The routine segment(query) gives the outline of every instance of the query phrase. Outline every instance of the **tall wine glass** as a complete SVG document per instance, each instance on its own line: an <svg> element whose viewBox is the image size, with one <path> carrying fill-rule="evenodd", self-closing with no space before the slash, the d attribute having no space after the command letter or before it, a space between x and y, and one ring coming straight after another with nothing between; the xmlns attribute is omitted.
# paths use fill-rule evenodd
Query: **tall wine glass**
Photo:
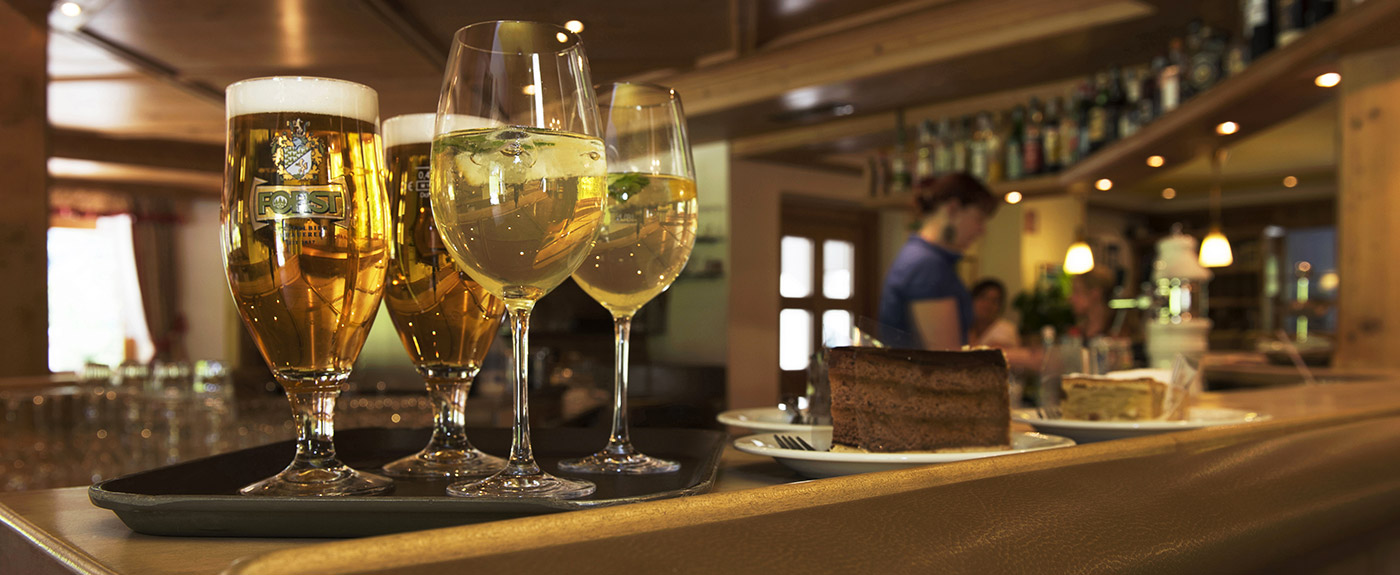
<svg viewBox="0 0 1400 575"><path fill-rule="evenodd" d="M292 405L298 432L294 461L278 475L241 489L244 494L289 495L360 495L387 491L392 485L390 479L350 469L335 458L333 412L338 395L362 347L382 298L388 253L388 213L382 173L383 154L378 133L377 92L357 83L319 78L275 77L241 81L227 88L228 131L221 235L228 282L242 319Z"/></svg>
<svg viewBox="0 0 1400 575"><path fill-rule="evenodd" d="M609 169L607 195L607 219L587 261L572 274L577 283L613 315L615 326L615 374L614 411L609 441L601 451L587 457L560 462L561 470L590 473L643 474L675 472L681 467L675 462L651 457L638 452L630 442L627 412L629 336L632 318L639 309L670 286L686 264L694 244L698 216L694 170L679 96L669 88L645 84L620 83L599 88L599 109L605 128Z"/></svg>
<svg viewBox="0 0 1400 575"><path fill-rule="evenodd" d="M433 431L428 445L416 453L383 466L386 473L393 476L420 477L463 477L487 475L503 469L505 461L473 448L465 433L465 410L468 393L498 329L506 306L458 269L442 241L431 212L429 169L436 114L428 113L396 116L385 121L383 128L392 229L389 280L385 289L385 305L406 349L426 384L433 407Z"/></svg>
<svg viewBox="0 0 1400 575"><path fill-rule="evenodd" d="M471 497L582 497L594 492L594 484L545 474L533 457L528 424L527 382L529 314L536 302L568 277L588 254L603 219L606 161L586 58L578 36L559 26L528 22L498 21L469 25L456 33L439 104L432 162L432 208L440 233L458 265L487 290L506 302L512 329L515 370L513 443L505 470L481 481L450 485L450 494ZM486 119L492 126L462 128L464 116Z"/></svg>

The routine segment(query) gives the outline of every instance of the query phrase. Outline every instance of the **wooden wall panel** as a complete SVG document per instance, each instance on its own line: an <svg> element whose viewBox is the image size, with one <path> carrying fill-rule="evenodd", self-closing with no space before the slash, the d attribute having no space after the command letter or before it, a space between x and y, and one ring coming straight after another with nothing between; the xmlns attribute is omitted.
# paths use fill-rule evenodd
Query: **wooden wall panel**
<svg viewBox="0 0 1400 575"><path fill-rule="evenodd" d="M1400 284L1400 265L1396 265L1394 255L1400 251L1400 143L1400 49L1389 49L1345 58L1341 64L1342 88L1340 118L1341 155L1339 161L1338 226L1338 259L1341 282L1338 299L1338 337L1335 361L1339 367L1400 367L1400 301L1395 300Z"/></svg>
<svg viewBox="0 0 1400 575"><path fill-rule="evenodd" d="M46 79L47 13L50 3L40 0L20 0L0 4L0 38L4 38L0 56L0 130L0 173L4 174L0 190L4 208L0 213L0 279L0 322L4 335L0 339L0 376L47 374L47 265L46 240L48 216L46 170Z"/></svg>

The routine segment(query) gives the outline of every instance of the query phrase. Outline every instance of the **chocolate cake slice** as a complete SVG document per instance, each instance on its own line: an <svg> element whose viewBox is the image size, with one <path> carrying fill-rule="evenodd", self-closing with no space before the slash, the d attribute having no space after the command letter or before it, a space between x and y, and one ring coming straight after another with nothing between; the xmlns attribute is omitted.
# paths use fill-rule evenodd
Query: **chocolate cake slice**
<svg viewBox="0 0 1400 575"><path fill-rule="evenodd" d="M830 350L828 357L834 444L878 452L954 450L960 448L1010 448L1009 376L1006 359L1000 350L936 351L845 347Z"/></svg>

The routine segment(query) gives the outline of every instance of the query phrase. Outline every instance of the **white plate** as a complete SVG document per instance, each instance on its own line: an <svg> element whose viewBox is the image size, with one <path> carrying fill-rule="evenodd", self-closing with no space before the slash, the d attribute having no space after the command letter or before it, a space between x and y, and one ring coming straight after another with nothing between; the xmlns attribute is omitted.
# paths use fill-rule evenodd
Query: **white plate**
<svg viewBox="0 0 1400 575"><path fill-rule="evenodd" d="M724 425L749 429L755 431L795 433L818 431L826 431L830 433L831 425L822 425L818 426L788 423L789 417L787 413L776 407L769 408L750 408L725 411L717 416L717 420Z"/></svg>
<svg viewBox="0 0 1400 575"><path fill-rule="evenodd" d="M870 453L791 450L780 447L771 433L748 436L734 440L734 447L742 452L773 457L779 462L806 477L819 478L889 470L1041 450L1074 446L1075 442L1068 438L1038 433L1012 432L1012 448L1003 450L973 451L941 453ZM817 434L818 438L797 433L820 449L830 444L830 434Z"/></svg>
<svg viewBox="0 0 1400 575"><path fill-rule="evenodd" d="M1088 421L1041 418L1034 408L1012 410L1013 421L1029 424L1038 431L1060 435L1071 438L1080 443L1085 443L1143 436L1215 426L1239 424L1267 420L1270 416L1243 410L1223 408L1189 408L1187 420L1175 421Z"/></svg>

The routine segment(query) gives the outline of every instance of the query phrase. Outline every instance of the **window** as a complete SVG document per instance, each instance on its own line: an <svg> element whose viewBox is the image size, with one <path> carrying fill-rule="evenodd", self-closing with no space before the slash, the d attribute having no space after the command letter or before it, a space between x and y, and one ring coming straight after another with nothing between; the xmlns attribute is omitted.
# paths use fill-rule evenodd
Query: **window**
<svg viewBox="0 0 1400 575"><path fill-rule="evenodd" d="M845 205L838 206L807 201L784 201L782 233L780 244L780 272L779 361L783 394L803 393L805 386L805 373L813 353L823 347L839 347L851 344L851 329L858 316L873 316L874 294L873 268L876 218L867 211Z"/></svg>
<svg viewBox="0 0 1400 575"><path fill-rule="evenodd" d="M154 353L143 311L132 245L131 218L125 214L87 220L68 221L65 225L50 228L47 235L49 319L49 367L51 371L76 371L88 361L116 366L124 360L127 339L134 340L137 358L150 358Z"/></svg>

